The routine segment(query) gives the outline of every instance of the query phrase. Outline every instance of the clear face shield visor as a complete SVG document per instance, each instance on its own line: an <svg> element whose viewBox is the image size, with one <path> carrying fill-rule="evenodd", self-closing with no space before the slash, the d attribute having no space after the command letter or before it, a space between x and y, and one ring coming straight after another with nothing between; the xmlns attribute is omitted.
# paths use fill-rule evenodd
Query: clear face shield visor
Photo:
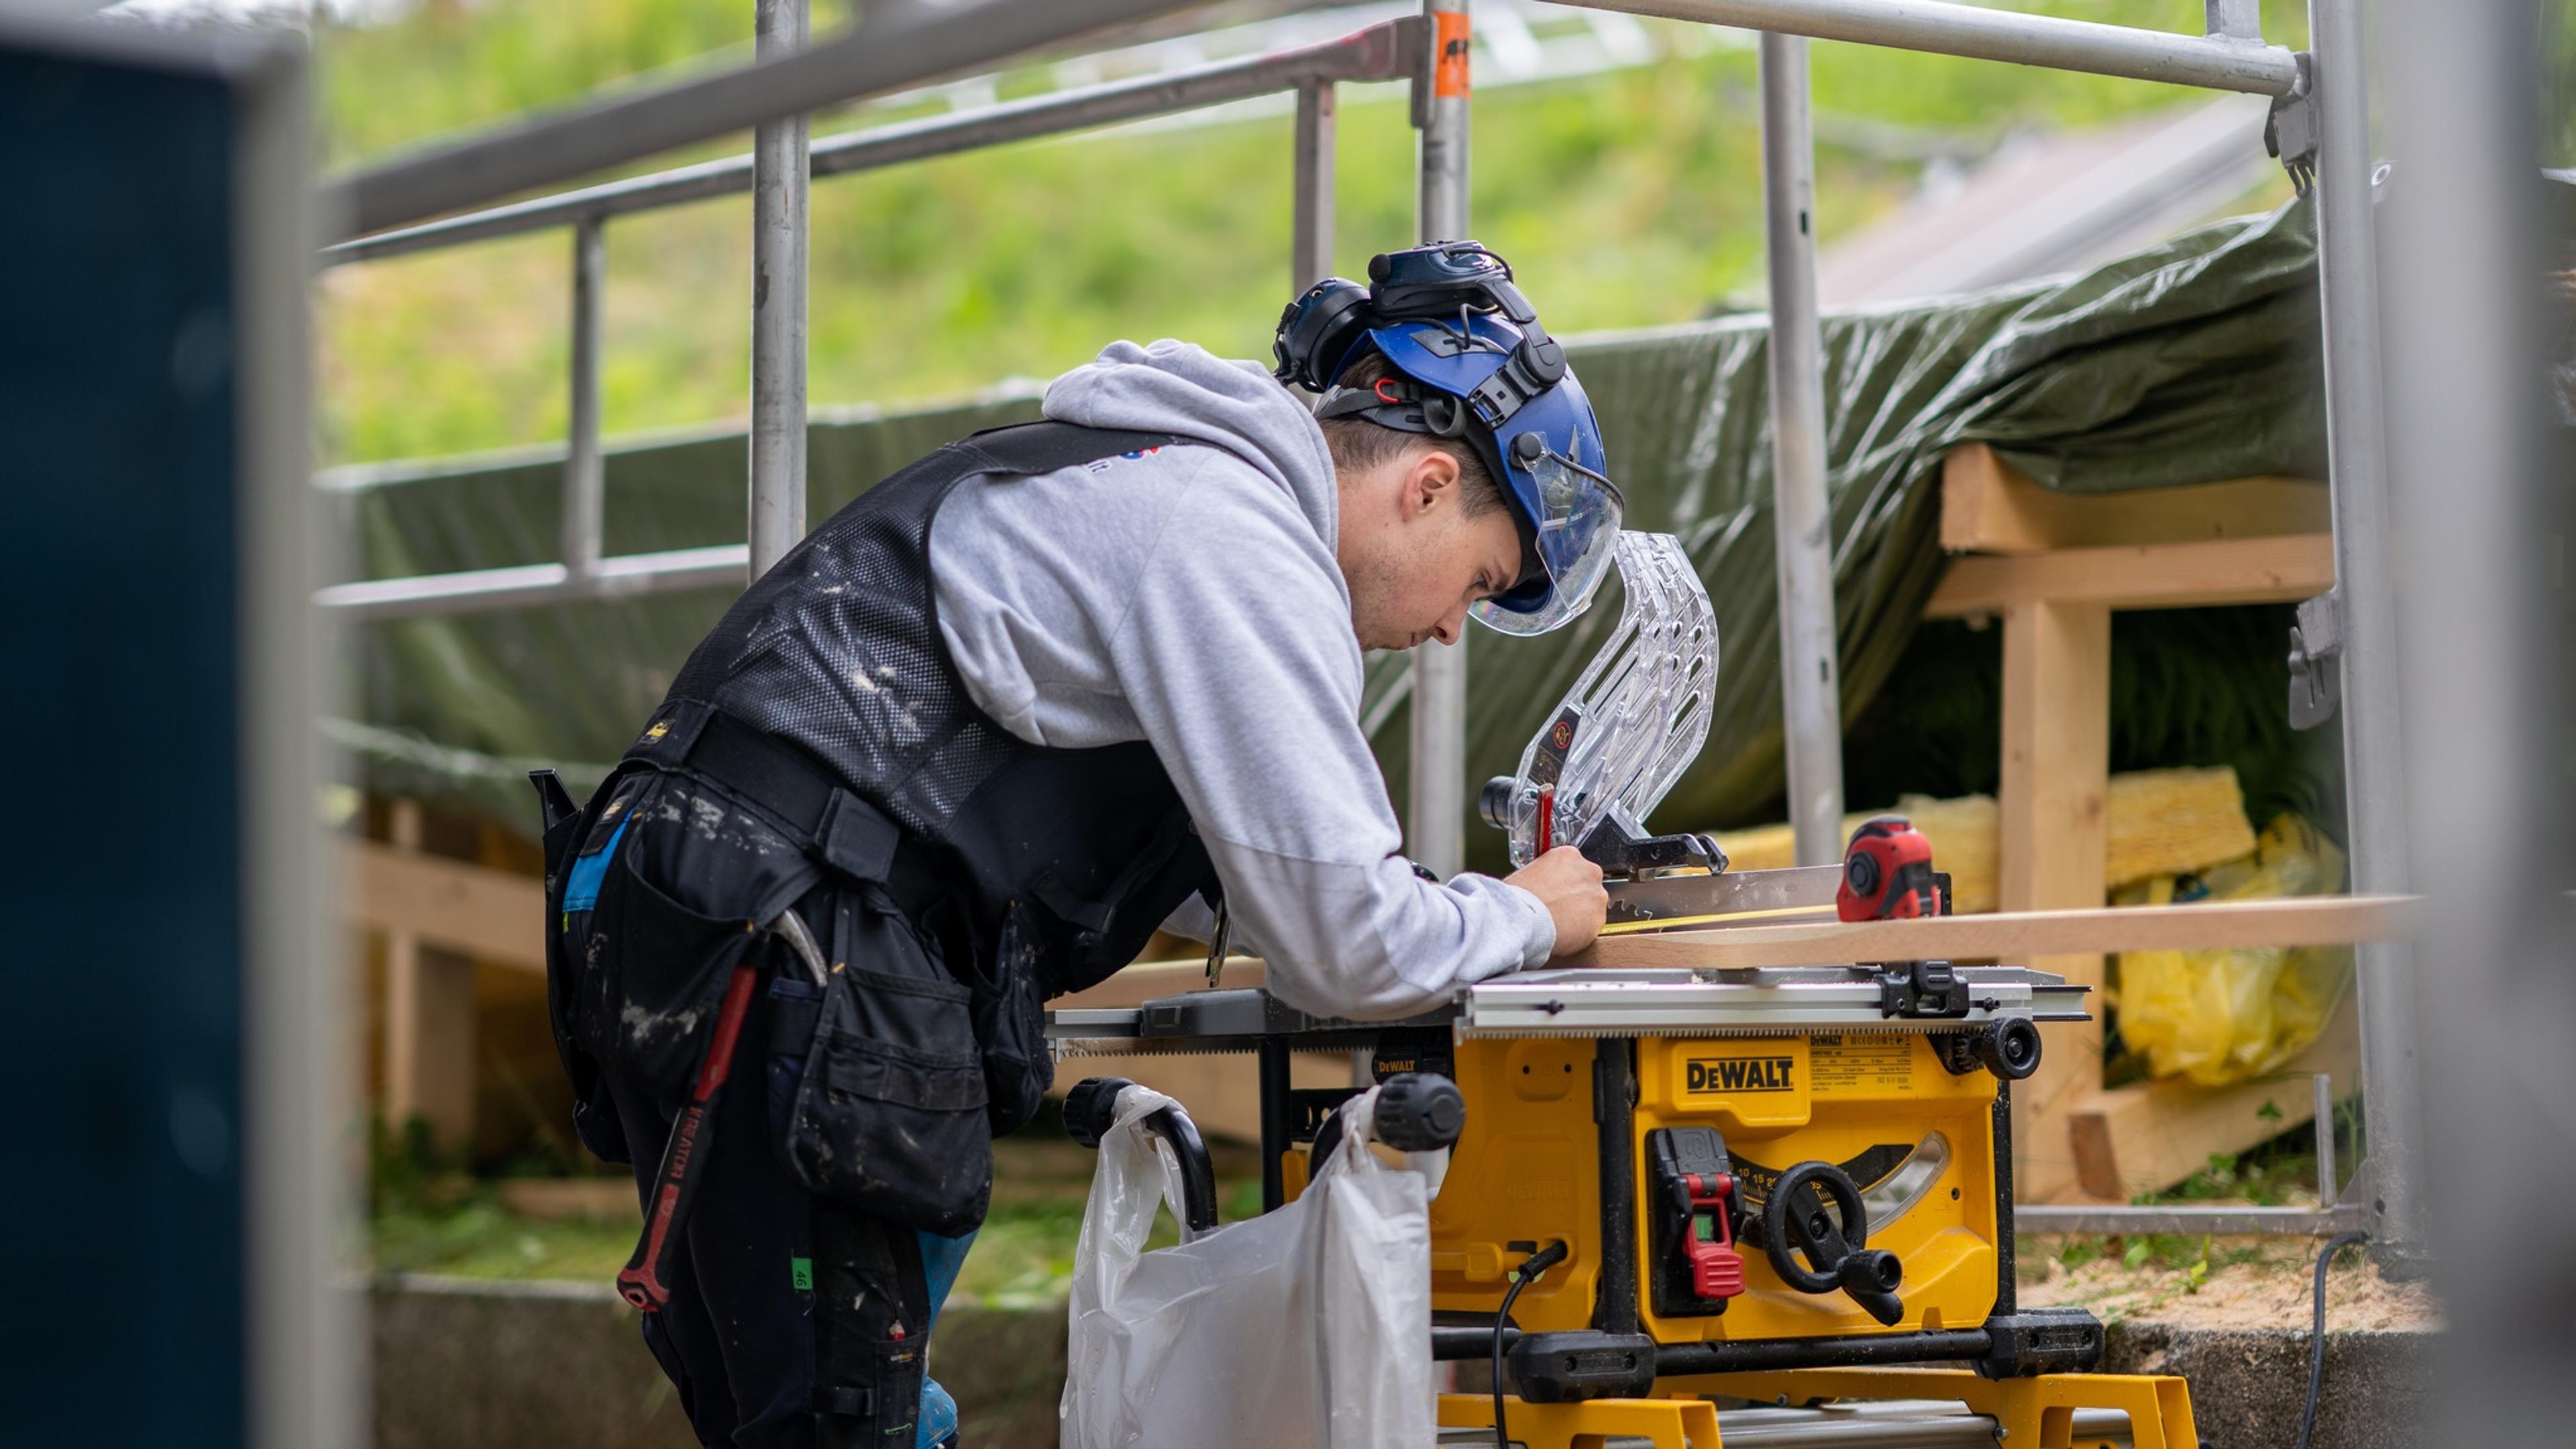
<svg viewBox="0 0 2576 1449"><path fill-rule="evenodd" d="M1612 480L1558 453L1551 446L1523 467L1536 483L1541 509L1533 549L1542 578L1531 578L1515 589L1471 606L1470 615L1488 627L1510 635L1537 635L1553 630L1582 613L1611 569L1625 504Z"/></svg>

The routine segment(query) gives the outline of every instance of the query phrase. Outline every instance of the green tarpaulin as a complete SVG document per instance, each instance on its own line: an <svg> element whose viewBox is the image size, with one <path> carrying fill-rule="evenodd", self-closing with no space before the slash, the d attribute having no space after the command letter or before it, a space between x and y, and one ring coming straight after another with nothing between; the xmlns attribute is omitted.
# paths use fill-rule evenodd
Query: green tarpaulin
<svg viewBox="0 0 2576 1449"><path fill-rule="evenodd" d="M2257 474L2322 474L2323 414L2311 206L2297 201L2272 214L2217 224L2079 277L1824 318L1837 606L1846 718L1857 718L1903 655L1945 564L1937 544L1939 459L1951 445L1982 439L2043 485L2074 492L2150 488ZM524 769L553 763L585 789L622 748L730 594L711 590L644 599L382 623L357 630L356 694L330 728L368 788L437 799L525 825L533 818ZM1723 638L1717 703L1706 753L1659 813L1667 827L1709 828L1777 816L1782 773L1765 323L1753 316L1569 343L1602 420L1633 527L1679 533L1707 583ZM541 458L435 471L381 469L338 484L363 578L546 562L557 557L561 463ZM607 458L606 547L611 555L741 541L745 514L745 444L736 434L624 446ZM1470 779L1511 771L1524 743L1618 618L1614 589L1559 633L1526 641L1470 630ZM1032 395L892 416L817 416L809 442L810 516L818 520L892 469L967 430L1035 416ZM1405 798L1403 658L1373 657L1365 710L1395 799ZM1470 825L1471 857L1488 868L1500 859L1496 832Z"/></svg>

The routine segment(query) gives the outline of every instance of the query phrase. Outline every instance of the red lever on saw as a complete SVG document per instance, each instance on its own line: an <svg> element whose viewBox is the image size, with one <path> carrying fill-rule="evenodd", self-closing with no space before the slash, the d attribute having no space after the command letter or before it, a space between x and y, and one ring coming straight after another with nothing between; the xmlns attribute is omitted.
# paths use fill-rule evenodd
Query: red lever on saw
<svg viewBox="0 0 2576 1449"><path fill-rule="evenodd" d="M1731 1201L1735 1191L1735 1179L1729 1174L1687 1174L1683 1179L1690 1201L1689 1232L1684 1248L1690 1267L1692 1291L1699 1299L1710 1300L1739 1296L1745 1290L1744 1261L1733 1240L1731 1224ZM1713 1225L1714 1239L1701 1238L1698 1225L1704 1219Z"/></svg>
<svg viewBox="0 0 2576 1449"><path fill-rule="evenodd" d="M1872 818L1857 827L1848 846L1836 902L1839 920L1850 922L1884 919L1910 919L1943 913L1929 842L1904 816L1891 814Z"/></svg>

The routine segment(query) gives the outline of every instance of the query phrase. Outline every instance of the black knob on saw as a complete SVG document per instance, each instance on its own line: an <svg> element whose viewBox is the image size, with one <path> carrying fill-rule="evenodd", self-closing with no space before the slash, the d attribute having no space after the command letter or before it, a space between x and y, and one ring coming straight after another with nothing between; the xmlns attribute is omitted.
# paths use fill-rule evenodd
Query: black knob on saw
<svg viewBox="0 0 2576 1449"><path fill-rule="evenodd" d="M1809 1295L1844 1291L1880 1324L1893 1327L1904 1313L1895 1291L1902 1281L1902 1265L1893 1253L1868 1248L1866 1207L1859 1188L1841 1168L1823 1161L1806 1161L1785 1170L1772 1185L1762 1215L1762 1240L1772 1268L1786 1286Z"/></svg>
<svg viewBox="0 0 2576 1449"><path fill-rule="evenodd" d="M1082 1147L1097 1149L1102 1137L1114 1123L1117 1097L1132 1084L1127 1078L1086 1078L1068 1091L1063 1103L1063 1116L1068 1135Z"/></svg>
<svg viewBox="0 0 2576 1449"><path fill-rule="evenodd" d="M1857 1298L1866 1295L1892 1296L1902 1279L1901 1263L1893 1252L1877 1249L1864 1249L1844 1257L1837 1268L1836 1277L1843 1289ZM1880 1320L1892 1324L1897 1314Z"/></svg>
<svg viewBox="0 0 2576 1449"><path fill-rule="evenodd" d="M1517 783L1515 777L1497 776L1488 779L1479 791L1478 804L1479 817L1490 827L1507 830L1510 826L1512 805Z"/></svg>
<svg viewBox="0 0 2576 1449"><path fill-rule="evenodd" d="M1181 1170L1184 1224L1194 1232L1205 1232L1217 1226L1218 1212L1212 1159L1194 1122L1176 1105L1159 1108L1143 1116L1142 1127L1168 1144ZM1064 1114L1068 1134L1082 1146L1097 1149L1106 1133L1115 1125L1120 1095L1135 1084L1121 1078L1091 1078L1078 1083L1065 1095Z"/></svg>
<svg viewBox="0 0 2576 1449"><path fill-rule="evenodd" d="M1382 1084L1374 1115L1377 1139L1401 1151L1430 1151L1455 1145L1464 1129L1465 1105L1460 1089L1447 1077L1427 1072L1406 1072L1391 1076Z"/></svg>
<svg viewBox="0 0 2576 1449"><path fill-rule="evenodd" d="M2032 1075L2040 1063L2042 1053L2040 1033L2035 1023L2027 1017L2011 1016L1993 1019L1975 1036L1974 1049L1977 1059L1999 1078L2008 1081L2020 1081Z"/></svg>

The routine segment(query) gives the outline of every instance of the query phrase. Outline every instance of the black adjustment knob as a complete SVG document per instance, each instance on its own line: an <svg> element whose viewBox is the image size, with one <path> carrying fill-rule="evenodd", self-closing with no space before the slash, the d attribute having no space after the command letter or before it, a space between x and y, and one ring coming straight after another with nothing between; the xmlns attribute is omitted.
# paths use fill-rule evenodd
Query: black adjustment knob
<svg viewBox="0 0 2576 1449"><path fill-rule="evenodd" d="M1512 805L1517 782L1514 777L1496 776L1489 778L1481 788L1478 799L1479 816L1487 826L1499 829L1509 829Z"/></svg>
<svg viewBox="0 0 2576 1449"><path fill-rule="evenodd" d="M1158 1108L1142 1117L1143 1128L1169 1145L1181 1170L1184 1224L1194 1232L1211 1231L1218 1222L1213 1162L1193 1121L1176 1105ZM1067 1132L1079 1145L1096 1150L1115 1122L1120 1095L1134 1084L1130 1080L1115 1078L1087 1078L1068 1091L1063 1107Z"/></svg>
<svg viewBox="0 0 2576 1449"><path fill-rule="evenodd" d="M1434 1072L1408 1072L1389 1077L1382 1085L1375 1112L1375 1127L1378 1140L1400 1151L1428 1151L1454 1146L1463 1131L1465 1112L1463 1096L1453 1081Z"/></svg>
<svg viewBox="0 0 2576 1449"><path fill-rule="evenodd" d="M2012 1016L1993 1019L1975 1036L1974 1049L1978 1061L1999 1078L2008 1081L2018 1081L2030 1077L2040 1064L2042 1053L2041 1036L2035 1023L2028 1017Z"/></svg>
<svg viewBox="0 0 2576 1449"><path fill-rule="evenodd" d="M1823 1161L1806 1161L1785 1170L1772 1185L1762 1213L1762 1240L1772 1268L1786 1286L1804 1294L1846 1293L1881 1325L1894 1326L1904 1315L1896 1290L1902 1282L1902 1264L1893 1253L1868 1248L1866 1206L1858 1187L1841 1168Z"/></svg>
<svg viewBox="0 0 2576 1449"><path fill-rule="evenodd" d="M1069 1090L1065 1098L1063 1113L1068 1135L1082 1147L1097 1149L1103 1136L1114 1123L1118 1095L1134 1083L1125 1078L1086 1078Z"/></svg>
<svg viewBox="0 0 2576 1449"><path fill-rule="evenodd" d="M1862 1249L1843 1258L1837 1268L1836 1277L1841 1288L1884 1326L1892 1326L1902 1318L1902 1304L1895 1294L1902 1281L1902 1266L1894 1253L1878 1249Z"/></svg>

